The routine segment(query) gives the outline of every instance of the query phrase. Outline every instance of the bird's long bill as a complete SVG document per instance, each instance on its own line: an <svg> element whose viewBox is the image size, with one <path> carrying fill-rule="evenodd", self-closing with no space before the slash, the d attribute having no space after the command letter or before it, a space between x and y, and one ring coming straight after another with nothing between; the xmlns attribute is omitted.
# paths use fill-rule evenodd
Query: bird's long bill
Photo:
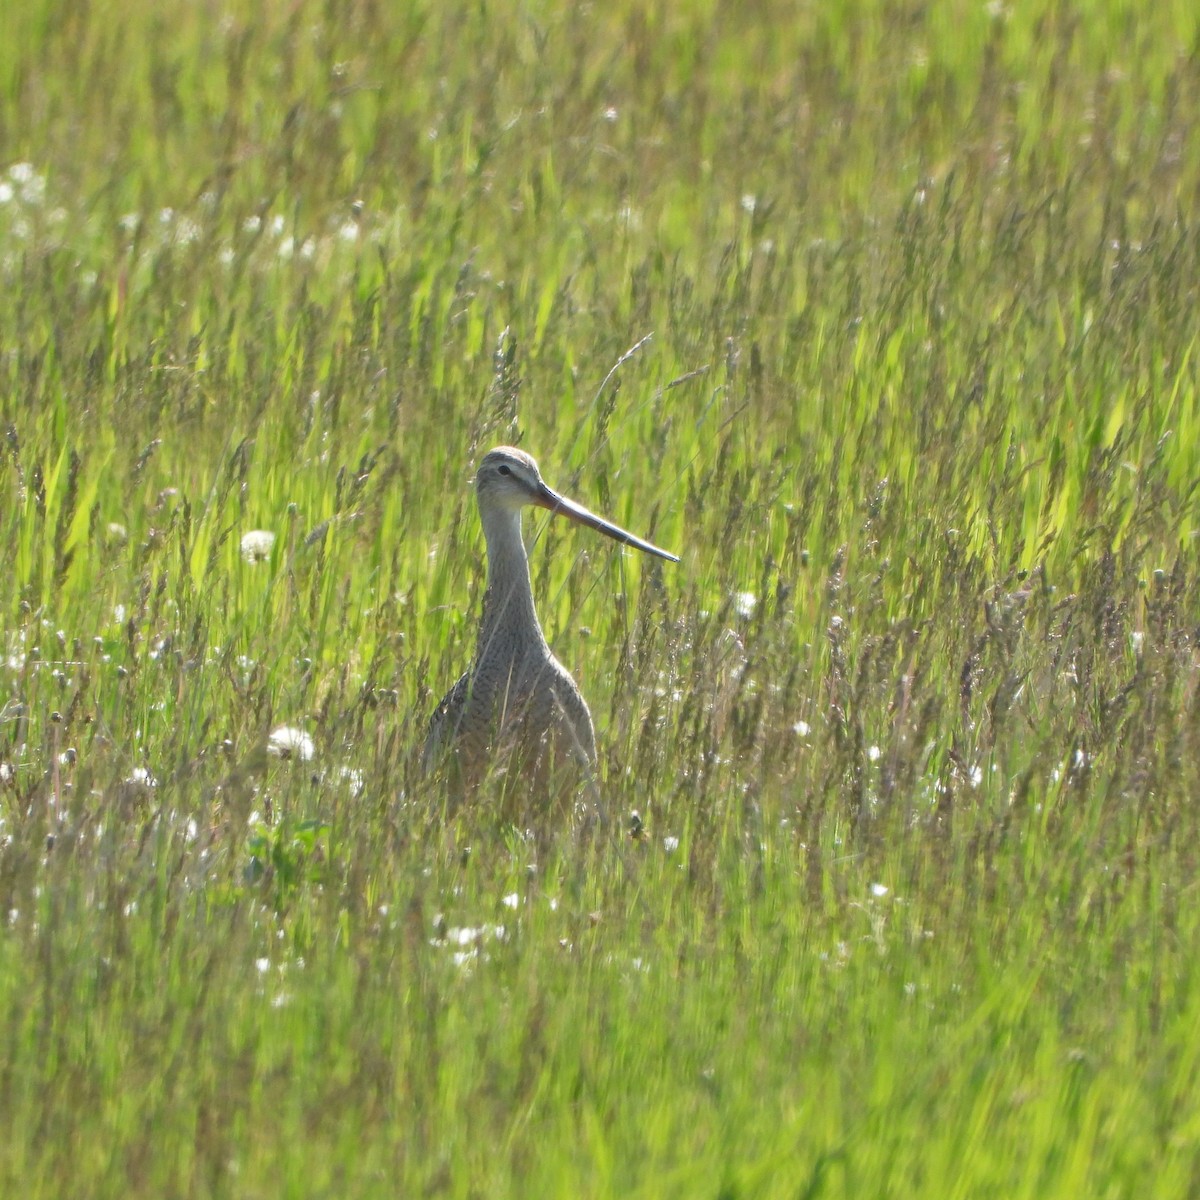
<svg viewBox="0 0 1200 1200"><path fill-rule="evenodd" d="M534 502L556 514L561 514L578 523L598 531L620 542L667 561L678 562L677 556L637 537L616 525L594 514L580 505L562 496L543 484L537 494Z"/></svg>

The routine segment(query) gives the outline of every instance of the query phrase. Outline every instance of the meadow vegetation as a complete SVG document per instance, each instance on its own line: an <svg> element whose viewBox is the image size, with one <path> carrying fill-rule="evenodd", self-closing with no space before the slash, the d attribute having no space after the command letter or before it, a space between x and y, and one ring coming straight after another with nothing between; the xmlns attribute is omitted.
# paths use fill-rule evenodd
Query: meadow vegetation
<svg viewBox="0 0 1200 1200"><path fill-rule="evenodd" d="M367 0L20 0L0 7L0 739L0 1193L27 1197L102 1196L1190 1197L1200 1192L1200 659L1198 304L1200 255L1200 15L1192 2L915 0L432 4ZM564 523L531 521L533 582L548 637L591 701L600 744L605 821L557 827L540 846L504 822L491 789L455 813L417 768L428 712L470 658L485 576L470 474L500 442L530 449L551 485L683 557L677 566L648 561Z"/></svg>

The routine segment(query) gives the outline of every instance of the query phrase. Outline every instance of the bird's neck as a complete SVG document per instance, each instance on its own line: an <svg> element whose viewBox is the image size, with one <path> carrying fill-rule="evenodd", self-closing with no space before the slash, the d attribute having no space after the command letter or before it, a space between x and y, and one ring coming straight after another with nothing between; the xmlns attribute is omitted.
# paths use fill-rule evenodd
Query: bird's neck
<svg viewBox="0 0 1200 1200"><path fill-rule="evenodd" d="M494 509L485 514L483 522L488 558L488 579L479 638L479 655L494 653L499 646L511 646L514 651L526 641L545 641L534 606L528 562L522 538L520 509Z"/></svg>

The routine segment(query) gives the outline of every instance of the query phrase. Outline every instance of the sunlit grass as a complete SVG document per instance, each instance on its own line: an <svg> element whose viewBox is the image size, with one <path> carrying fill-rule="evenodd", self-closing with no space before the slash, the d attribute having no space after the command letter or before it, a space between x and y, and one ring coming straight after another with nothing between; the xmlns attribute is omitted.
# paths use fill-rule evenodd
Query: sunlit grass
<svg viewBox="0 0 1200 1200"><path fill-rule="evenodd" d="M183 5L8 5L0 18L0 652L0 996L9 1024L0 1060L0 1190L26 1195L1180 1196L1197 1192L1197 659L1197 355L1198 19L1191 6L960 4L557 6ZM560 522L530 522L532 578L547 635L590 699L600 742L604 819L530 832L507 825L490 791L457 812L416 768L429 711L470 658L485 576L470 476L491 445L517 442L536 454L550 484L681 556L678 566L645 561Z"/></svg>

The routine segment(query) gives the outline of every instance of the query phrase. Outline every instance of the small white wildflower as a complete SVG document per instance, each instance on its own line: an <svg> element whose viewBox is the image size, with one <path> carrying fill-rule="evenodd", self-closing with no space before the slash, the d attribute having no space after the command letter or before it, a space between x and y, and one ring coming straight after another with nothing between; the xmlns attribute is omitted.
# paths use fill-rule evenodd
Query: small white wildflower
<svg viewBox="0 0 1200 1200"><path fill-rule="evenodd" d="M462 947L474 946L491 937L503 940L505 936L505 927L501 925L489 926L485 925L478 927L452 927L446 930L444 937L440 940L446 944Z"/></svg>
<svg viewBox="0 0 1200 1200"><path fill-rule="evenodd" d="M240 544L241 555L245 561L254 564L269 558L276 540L276 534L266 530L252 530L243 535Z"/></svg>
<svg viewBox="0 0 1200 1200"><path fill-rule="evenodd" d="M7 204L13 199L14 193L14 189L10 182L4 181L0 181L0 204Z"/></svg>
<svg viewBox="0 0 1200 1200"><path fill-rule="evenodd" d="M870 890L872 895L877 898L881 898L887 895L890 889L885 885L878 883L871 884Z"/></svg>
<svg viewBox="0 0 1200 1200"><path fill-rule="evenodd" d="M618 119L618 110L614 105L609 105L604 109L603 116L605 121L612 123Z"/></svg>
<svg viewBox="0 0 1200 1200"><path fill-rule="evenodd" d="M881 750L877 745L873 745L868 748L867 753L868 761L875 762L879 760L881 756Z"/></svg>
<svg viewBox="0 0 1200 1200"><path fill-rule="evenodd" d="M734 598L735 609L739 617L747 619L753 615L758 603L757 597L751 592L747 591L737 592Z"/></svg>
<svg viewBox="0 0 1200 1200"><path fill-rule="evenodd" d="M269 970L270 964L269 958L265 957L260 957L255 960L255 968L260 974L264 974Z"/></svg>
<svg viewBox="0 0 1200 1200"><path fill-rule="evenodd" d="M519 907L520 901L519 893L513 892L502 897L502 904L509 909L515 909Z"/></svg>
<svg viewBox="0 0 1200 1200"><path fill-rule="evenodd" d="M758 202L757 198L754 194L746 193L741 196L741 206L744 211L749 214L753 214L756 210Z"/></svg>
<svg viewBox="0 0 1200 1200"><path fill-rule="evenodd" d="M352 220L347 220L338 228L338 237L345 242L352 243L358 240L360 229L358 223Z"/></svg>
<svg viewBox="0 0 1200 1200"><path fill-rule="evenodd" d="M665 852L669 854L673 853L678 850L679 844L679 840L678 836L668 835L663 837L663 847Z"/></svg>
<svg viewBox="0 0 1200 1200"><path fill-rule="evenodd" d="M803 720L799 720L793 725L792 729L794 733L802 737L808 736L811 731L811 727L809 723Z"/></svg>
<svg viewBox="0 0 1200 1200"><path fill-rule="evenodd" d="M46 187L46 181L44 176L39 174L28 164L18 164L10 170L10 176L20 187L22 200L28 205L40 205L44 199ZM13 174L18 167L28 168L19 179Z"/></svg>
<svg viewBox="0 0 1200 1200"><path fill-rule="evenodd" d="M287 759L294 757L302 761L310 761L315 753L315 746L311 737L301 729L285 726L281 726L272 731L269 736L267 746L268 752L276 756Z"/></svg>

